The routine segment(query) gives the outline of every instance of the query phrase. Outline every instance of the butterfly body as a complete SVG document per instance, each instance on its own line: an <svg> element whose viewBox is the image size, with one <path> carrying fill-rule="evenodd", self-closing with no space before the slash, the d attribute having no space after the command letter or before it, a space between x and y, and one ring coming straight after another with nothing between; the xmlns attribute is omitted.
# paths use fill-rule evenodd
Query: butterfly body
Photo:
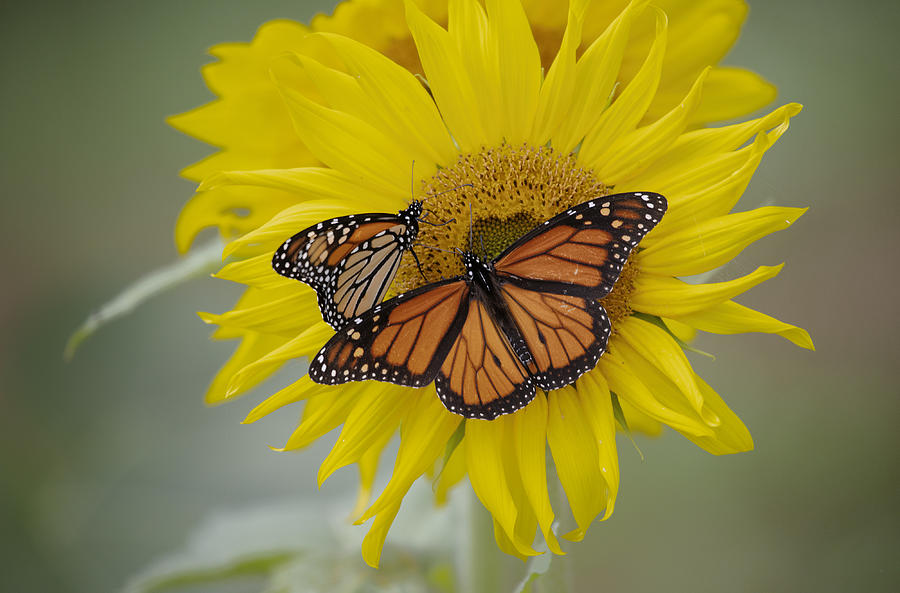
<svg viewBox="0 0 900 593"><path fill-rule="evenodd" d="M403 253L411 251L419 230L419 220L423 211L422 201L415 200L397 214L375 213L344 216L321 222L301 231L285 241L273 256L272 267L278 274L307 283L317 292L318 304L324 320L336 329L340 329L351 319L381 302L397 271Z"/></svg>
<svg viewBox="0 0 900 593"><path fill-rule="evenodd" d="M555 217L523 236L494 260L486 261L469 252L462 252L463 275L427 285L380 304L353 319L324 346L310 365L309 376L317 383L336 384L361 380L378 380L417 388L434 382L438 396L450 411L471 418L491 419L525 406L534 396L537 388L552 390L568 385L595 366L606 347L611 330L609 319L599 300L610 292L633 246L657 223L666 207L664 198L656 194L642 193L606 197L579 205Z"/></svg>

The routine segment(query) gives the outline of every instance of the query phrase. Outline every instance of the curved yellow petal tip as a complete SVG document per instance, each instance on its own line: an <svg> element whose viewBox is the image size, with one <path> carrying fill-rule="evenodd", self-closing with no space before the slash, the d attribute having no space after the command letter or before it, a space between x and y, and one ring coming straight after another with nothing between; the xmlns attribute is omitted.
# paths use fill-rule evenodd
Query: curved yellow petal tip
<svg viewBox="0 0 900 593"><path fill-rule="evenodd" d="M814 352L816 349L808 331L802 328L795 328L796 330L792 340L795 345Z"/></svg>

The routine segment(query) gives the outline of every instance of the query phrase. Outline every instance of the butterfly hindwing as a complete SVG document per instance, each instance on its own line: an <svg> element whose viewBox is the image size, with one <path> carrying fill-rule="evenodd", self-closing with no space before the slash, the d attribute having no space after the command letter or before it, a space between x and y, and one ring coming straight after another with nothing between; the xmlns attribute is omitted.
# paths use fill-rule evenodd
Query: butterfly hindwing
<svg viewBox="0 0 900 593"><path fill-rule="evenodd" d="M596 300L584 296L560 294L531 290L515 281L501 282L501 291L505 305L525 344L528 357L525 361L537 387L546 390L556 389L571 384L580 376L594 367L606 348L611 328L605 309Z"/></svg>
<svg viewBox="0 0 900 593"><path fill-rule="evenodd" d="M661 195L649 192L634 192L601 197L578 205L550 219L522 237L500 255L494 264L497 273L541 283L541 290L570 294L583 294L599 300L611 291L630 253L647 232L657 224L666 210L666 200Z"/></svg>
<svg viewBox="0 0 900 593"><path fill-rule="evenodd" d="M349 321L347 325L333 336L310 364L309 374L313 381L325 384L334 384L371 379L409 386L425 386L433 380L463 325L469 304L469 288L463 280L455 279L430 284L392 299Z"/></svg>
<svg viewBox="0 0 900 593"><path fill-rule="evenodd" d="M524 406L533 399L535 392L534 384L528 372L513 350L511 344L498 325L496 317L476 294L472 297L465 322L437 375L435 383L438 396L449 410L470 418L492 419L499 415L509 413Z"/></svg>
<svg viewBox="0 0 900 593"><path fill-rule="evenodd" d="M378 233L372 238L354 248L337 266L337 272L329 284L318 289L319 305L325 319L334 326L343 327L347 320L357 316L381 302L390 285L399 266L403 252L403 238L398 234L404 227L397 225Z"/></svg>

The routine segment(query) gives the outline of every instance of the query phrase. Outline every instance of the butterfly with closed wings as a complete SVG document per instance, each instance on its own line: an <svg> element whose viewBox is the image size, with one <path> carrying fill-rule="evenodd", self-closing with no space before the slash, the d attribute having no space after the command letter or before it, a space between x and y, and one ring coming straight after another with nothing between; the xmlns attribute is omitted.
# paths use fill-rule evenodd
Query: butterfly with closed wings
<svg viewBox="0 0 900 593"><path fill-rule="evenodd" d="M408 250L415 256L412 246L417 236L423 211L423 201L414 199L408 207L395 214L375 213L344 216L321 222L297 233L283 243L276 251L271 265L278 274L309 284L317 293L319 307L324 320L336 329L341 329L351 319L381 302L395 275L404 252Z"/></svg>
<svg viewBox="0 0 900 593"><path fill-rule="evenodd" d="M492 419L523 407L534 398L536 388L551 390L568 385L595 366L605 349L611 330L606 311L598 300L610 293L632 249L659 221L668 206L664 197L648 191L605 196L573 207L533 229L489 262L469 252L461 252L465 273L458 277L431 283L391 299L350 320L320 351L308 369L312 380L325 385L372 379L418 388L434 381L437 393L448 410L469 418Z"/></svg>

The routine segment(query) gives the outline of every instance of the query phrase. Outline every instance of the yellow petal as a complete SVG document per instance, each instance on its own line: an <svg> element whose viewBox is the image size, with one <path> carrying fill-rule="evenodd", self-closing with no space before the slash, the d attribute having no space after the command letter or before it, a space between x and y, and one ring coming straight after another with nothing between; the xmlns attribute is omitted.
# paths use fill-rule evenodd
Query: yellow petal
<svg viewBox="0 0 900 593"><path fill-rule="evenodd" d="M512 431L517 463L525 495L536 516L545 540L550 550L558 555L563 553L552 529L554 514L549 497L546 476L546 463L545 456L548 407L546 397L543 392L538 392L530 404L513 415Z"/></svg>
<svg viewBox="0 0 900 593"><path fill-rule="evenodd" d="M410 396L411 389L387 383L367 382L369 386L361 395L345 421L339 437L331 451L321 465L317 477L319 487L338 469L359 460L365 452L371 449L381 450L395 433L402 419L409 409L405 402Z"/></svg>
<svg viewBox="0 0 900 593"><path fill-rule="evenodd" d="M275 272L271 265L273 253L266 252L254 257L228 263L215 273L212 277L233 281L255 288L263 290L283 290L290 286L296 286L297 281L281 275Z"/></svg>
<svg viewBox="0 0 900 593"><path fill-rule="evenodd" d="M676 103L686 90L689 81L693 80L703 68L718 63L727 53L737 38L747 11L747 5L741 0L685 0L668 1L664 0L658 4L669 15L671 24L670 33L671 45L666 54L660 86L660 92L655 99L650 111L654 116L663 113ZM743 116L748 111L741 111L731 117Z"/></svg>
<svg viewBox="0 0 900 593"><path fill-rule="evenodd" d="M736 414L730 409L716 392L702 379L698 375L696 379L703 395L705 409L716 416L719 420L719 424L713 428L714 435L710 437L703 437L685 433L681 434L708 452L718 455L749 451L753 449L753 440L747 428Z"/></svg>
<svg viewBox="0 0 900 593"><path fill-rule="evenodd" d="M253 332L246 332L243 337L241 343L226 364L217 373L207 391L204 401L209 405L215 405L237 396L258 383L262 376L256 381L245 384L241 390L231 392L226 388L236 373L249 364L261 358L282 345L286 340L279 336L266 335Z"/></svg>
<svg viewBox="0 0 900 593"><path fill-rule="evenodd" d="M771 233L788 228L807 210L803 208L765 207L746 212L731 214L706 220L669 233L653 242L641 252L641 270L655 274L675 276L688 276L702 273L716 268L731 260L753 242Z"/></svg>
<svg viewBox="0 0 900 593"><path fill-rule="evenodd" d="M704 163L698 165L695 173L670 180L671 185L661 191L668 191L669 209L661 222L642 242L643 248L649 248L655 242L684 227L730 212L745 190L766 152L772 145L769 136L760 134L752 145L744 149L715 157ZM631 184L635 187L647 187L646 182L632 181L627 186Z"/></svg>
<svg viewBox="0 0 900 593"><path fill-rule="evenodd" d="M613 512L619 484L619 470L615 437L616 433L616 423L613 411L611 397L605 378L599 372L589 372L582 376L575 385L579 401L596 440L601 474L606 484L609 493L603 520L609 518Z"/></svg>
<svg viewBox="0 0 900 593"><path fill-rule="evenodd" d="M523 555L533 555L537 553L526 543L517 541L515 528L517 513L517 509L508 485L504 469L503 446L503 439L509 432L506 426L510 421L509 416L501 416L493 421L476 420L470 419L466 421L465 437L466 445L466 465L472 487L479 499L499 524L518 552Z"/></svg>
<svg viewBox="0 0 900 593"><path fill-rule="evenodd" d="M292 205L303 202L312 201L345 203L355 209L365 209L388 212L404 207L407 200L398 198L395 194L380 192L377 187L361 185L359 178L352 178L337 170L320 167L305 167L290 169L241 171L222 171L203 180L199 189L206 191L218 189L226 186L255 187L263 187L288 192L293 198ZM247 196L246 201L252 205L254 201Z"/></svg>
<svg viewBox="0 0 900 593"><path fill-rule="evenodd" d="M306 447L339 425L345 420L358 399L369 385L361 383L348 386L333 387L323 392L312 395L306 402L300 423L283 447L275 450L282 451L288 451Z"/></svg>
<svg viewBox="0 0 900 593"><path fill-rule="evenodd" d="M413 2L406 1L406 18L429 84L442 117L461 150L468 152L477 150L484 141L484 133L478 112L474 108L478 103L477 96L463 62L457 45L447 32L426 16Z"/></svg>
<svg viewBox="0 0 900 593"><path fill-rule="evenodd" d="M448 441L457 429L462 418L447 411L435 393L433 386L406 396L411 400L403 406L412 406L408 415L401 426L401 437L399 449L390 480L382 493L372 506L356 522L363 522L402 499L412 485L436 460L444 451Z"/></svg>
<svg viewBox="0 0 900 593"><path fill-rule="evenodd" d="M694 328L680 321L663 317L662 320L669 332L671 332L679 341L686 343L691 343L696 338L697 330Z"/></svg>
<svg viewBox="0 0 900 593"><path fill-rule="evenodd" d="M369 531L365 537L362 544L362 555L365 562L371 567L376 569L379 567L380 559L387 533L400 508L400 501L398 501L376 517Z"/></svg>
<svg viewBox="0 0 900 593"><path fill-rule="evenodd" d="M376 186L389 195L408 196L411 165L415 157L410 154L392 139L366 121L342 111L327 108L315 102L294 89L279 85L295 126L305 143L316 157L329 166L355 178L360 178L364 184Z"/></svg>
<svg viewBox="0 0 900 593"><path fill-rule="evenodd" d="M539 101L531 136L528 141L533 146L545 145L561 126L566 118L571 116L573 99L578 96L575 92L576 74L576 51L581 43L582 16L576 8L577 3L572 2L569 9L568 21L560 49L554 60L540 89Z"/></svg>
<svg viewBox="0 0 900 593"><path fill-rule="evenodd" d="M732 301L727 301L706 309L679 317L679 321L699 330L719 334L732 334L754 332L777 334L803 348L814 350L814 346L809 334L806 330L783 322L765 314L746 307Z"/></svg>
<svg viewBox="0 0 900 593"><path fill-rule="evenodd" d="M252 423L266 415L289 404L304 400L329 390L330 386L321 385L313 382L307 374L305 376L267 398L253 409L241 423L247 424Z"/></svg>
<svg viewBox="0 0 900 593"><path fill-rule="evenodd" d="M476 92L476 102L467 106L469 112L473 118L481 123L482 144L495 145L503 142L502 129L503 123L497 115L501 110L502 100L501 96L502 88L495 82L500 75L496 49L491 39L491 27L482 3L465 0L449 0L448 5L448 22L447 31L455 46L463 73L471 86Z"/></svg>
<svg viewBox="0 0 900 593"><path fill-rule="evenodd" d="M400 139L419 164L420 160L424 171L427 167L426 163L436 163L446 167L455 160L456 150L433 101L419 81L408 71L376 51L347 37L322 33L323 37L329 42L346 66L350 74L357 80L366 100L365 104L357 106L363 110L358 113L378 122L384 131L389 132Z"/></svg>
<svg viewBox="0 0 900 593"><path fill-rule="evenodd" d="M536 514L531 505L524 487L521 469L519 465L514 434L515 419L511 417L505 428L506 436L502 442L503 448L501 452L504 462L504 469L508 486L517 511L514 532L516 541L528 546L533 545L538 524ZM527 556L516 551L512 554L526 562ZM503 531L496 529L498 525L495 519L495 540L498 535L503 535Z"/></svg>
<svg viewBox="0 0 900 593"><path fill-rule="evenodd" d="M676 318L720 304L777 275L784 268L783 264L776 266L761 266L748 275L726 282L703 284L689 284L675 278L641 274L636 278L630 304L636 310L656 316Z"/></svg>
<svg viewBox="0 0 900 593"><path fill-rule="evenodd" d="M677 217L679 211L710 217L727 213L739 196L730 196L732 201L713 203L708 213L698 208L696 198L714 191L722 185L727 185L737 171L747 170L746 165L754 162L750 174L761 159L764 152L773 146L789 127L789 117L785 114L782 123L767 133L759 133L751 145L736 151L707 154L700 154L691 158L679 159L670 159L665 166L658 161L653 167L623 186L653 187L668 198L670 209L657 231L665 224L673 224L667 221ZM689 202L693 208L685 208Z"/></svg>
<svg viewBox="0 0 900 593"><path fill-rule="evenodd" d="M628 429L633 433L640 433L652 437L656 437L662 435L663 426L661 422L644 413L624 399L620 398L619 403L623 413ZM625 429L617 426L617 431Z"/></svg>
<svg viewBox="0 0 900 593"><path fill-rule="evenodd" d="M603 179L605 183L617 185L632 178L649 166L673 143L686 127L690 115L697 107L708 70L704 70L698 78L682 102L654 123L638 129L621 137L600 156L594 167L599 178Z"/></svg>
<svg viewBox="0 0 900 593"><path fill-rule="evenodd" d="M656 400L665 408L673 411L682 417L690 419L694 427L686 432L692 434L698 433L697 427L703 427L701 434L709 436L711 431L721 424L721 420L714 412L704 405L702 396L696 387L697 395L689 395L657 366L654 360L648 358L625 342L620 340L616 351L629 369L653 395ZM693 385L697 385L692 374L688 380Z"/></svg>
<svg viewBox="0 0 900 593"><path fill-rule="evenodd" d="M735 150L761 133L783 125L802 110L802 105L795 103L790 103L774 110L765 116L742 123L721 127L700 129L683 134L672 146L666 155L662 156L654 165L654 169L660 169L667 172L678 169L700 157L715 155Z"/></svg>
<svg viewBox="0 0 900 593"><path fill-rule="evenodd" d="M320 200L308 202L284 209L267 222L250 232L230 242L223 250L223 259L230 256L241 257L250 257L262 254L273 254L277 247L288 238L307 227L330 218L353 213L352 207L339 202Z"/></svg>
<svg viewBox="0 0 900 593"><path fill-rule="evenodd" d="M228 384L227 393L230 396L246 388L248 384L255 384L273 373L288 360L304 357L311 359L333 334L333 329L323 321L319 320L297 336L235 373Z"/></svg>
<svg viewBox="0 0 900 593"><path fill-rule="evenodd" d="M380 1L352 2L339 2L335 8L333 14L318 14L312 18L311 27L314 31L325 31L346 34L372 47L377 47L391 40L401 38L408 33L403 21L403 6L400 1ZM426 4L421 8L430 14L433 2L419 2L420 5Z"/></svg>
<svg viewBox="0 0 900 593"><path fill-rule="evenodd" d="M667 39L667 20L665 14L657 10L657 22L656 37L644 63L640 70L634 78L601 116L586 136L579 152L579 161L593 167L598 164L602 155L620 138L635 129L643 117L656 91L659 80Z"/></svg>
<svg viewBox="0 0 900 593"><path fill-rule="evenodd" d="M208 191L202 191L195 194L182 209L176 222L175 233L175 242L179 252L186 253L199 233L209 227L217 227L222 238L229 240L255 229L280 211L294 205L298 202L296 195L285 191L268 188L244 188L221 187Z"/></svg>
<svg viewBox="0 0 900 593"><path fill-rule="evenodd" d="M542 77L540 55L525 13L520 2L505 0L485 0L489 22L490 45L488 51L496 56L498 77L488 82L498 87L498 93L501 99L500 109L493 114L502 123L500 131L508 143L515 145L524 142L530 135L539 98Z"/></svg>
<svg viewBox="0 0 900 593"><path fill-rule="evenodd" d="M219 60L203 67L203 75L211 91L221 98L186 113L170 117L167 122L180 131L218 147L222 147L221 151L185 169L182 175L197 182L216 170L289 167L314 163L314 158L302 144L292 128L288 114L280 95L269 77L269 66L272 59L286 51L299 49L308 30L305 25L286 20L277 20L262 25L251 43L228 43L215 46L209 52Z"/></svg>
<svg viewBox="0 0 900 593"><path fill-rule="evenodd" d="M281 335L288 337L295 336L317 321L319 317L315 292L308 288L295 282L295 286L288 286L283 288L271 290L271 301L255 306L243 308L237 307L221 315L205 313L197 313L205 323Z"/></svg>
<svg viewBox="0 0 900 593"><path fill-rule="evenodd" d="M627 401L641 412L680 431L701 436L710 436L714 433L686 404L680 411L663 402L649 389L636 369L631 368L620 351L623 346L628 347L618 341L611 342L609 351L600 359L599 368L609 384L609 388L617 394L620 399Z"/></svg>
<svg viewBox="0 0 900 593"><path fill-rule="evenodd" d="M574 518L578 527L563 536L572 541L580 541L595 518L606 506L609 493L599 465L599 454L594 434L581 406L574 388L567 387L551 392L548 397L548 411L547 438L558 476L567 497Z"/></svg>
<svg viewBox="0 0 900 593"><path fill-rule="evenodd" d="M688 360L678 343L666 332L653 324L632 316L618 322L617 331L625 343L669 379L681 392L697 412L701 411L703 404L702 396L694 379L694 373Z"/></svg>
<svg viewBox="0 0 900 593"><path fill-rule="evenodd" d="M563 153L571 152L585 137L590 130L597 122L598 115L608 107L617 78L621 61L627 45L629 32L634 18L644 10L648 0L637 0L630 3L625 9L585 51L576 64L575 83L571 110L560 123L560 127L553 135L552 141L555 148ZM600 4L595 1L594 8Z"/></svg>
<svg viewBox="0 0 900 593"><path fill-rule="evenodd" d="M757 73L741 68L719 66L712 69L706 83L704 96L695 112L691 114L690 123L697 124L730 120L758 110L773 102L777 95L777 88Z"/></svg>
<svg viewBox="0 0 900 593"><path fill-rule="evenodd" d="M360 516L370 502L381 454L383 451L383 447L372 447L361 455L357 463L360 479L360 485L354 507L350 514L350 519L352 520Z"/></svg>

